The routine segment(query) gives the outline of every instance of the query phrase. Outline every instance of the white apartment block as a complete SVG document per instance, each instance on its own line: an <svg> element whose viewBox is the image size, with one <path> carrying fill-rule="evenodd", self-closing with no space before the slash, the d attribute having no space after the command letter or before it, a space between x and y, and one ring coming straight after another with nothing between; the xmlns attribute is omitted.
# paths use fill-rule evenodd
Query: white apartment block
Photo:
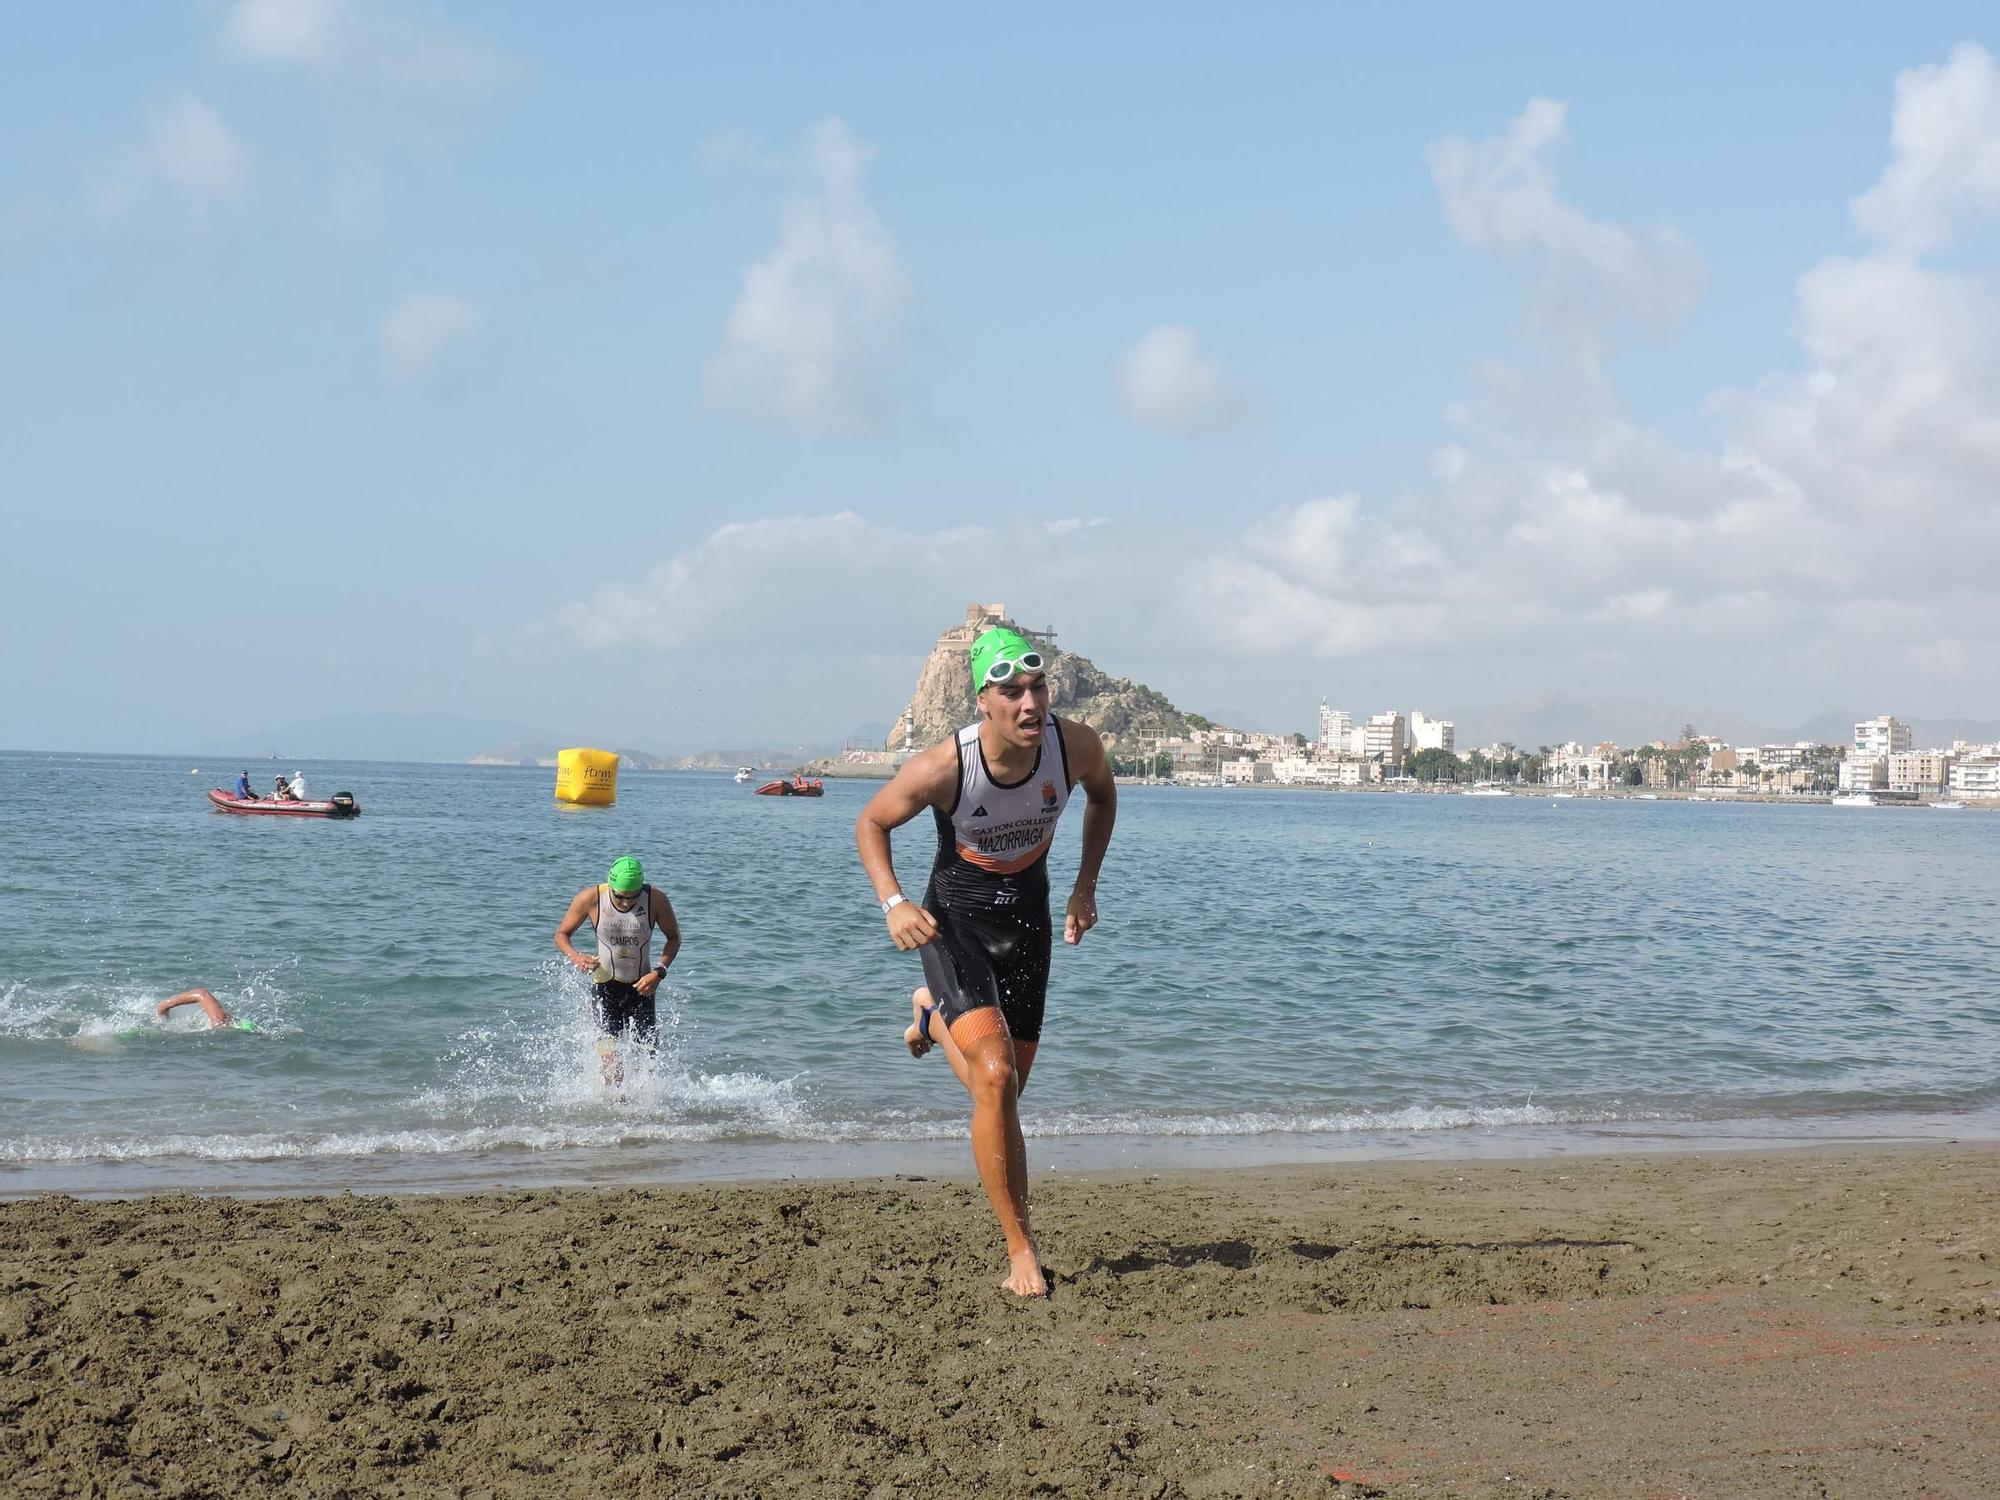
<svg viewBox="0 0 2000 1500"><path fill-rule="evenodd" d="M1888 790L1887 757L1874 760L1862 761L1851 758L1841 761L1838 772L1838 788L1842 791L1861 791Z"/></svg>
<svg viewBox="0 0 2000 1500"><path fill-rule="evenodd" d="M1391 710L1371 716L1361 728L1362 739L1361 754L1371 759L1379 757L1386 762L1401 762L1406 746L1406 723L1402 713Z"/></svg>
<svg viewBox="0 0 2000 1500"><path fill-rule="evenodd" d="M1867 764L1891 755L1911 751L1912 745L1910 725L1891 716L1886 715L1855 723L1852 760Z"/></svg>
<svg viewBox="0 0 2000 1500"><path fill-rule="evenodd" d="M1949 789L1957 796L1981 798L2000 798L2000 754L1965 757L1954 761L1949 772Z"/></svg>
<svg viewBox="0 0 2000 1500"><path fill-rule="evenodd" d="M1353 728L1352 716L1347 710L1330 708L1323 698L1319 711L1317 747L1324 753L1347 753Z"/></svg>
<svg viewBox="0 0 2000 1500"><path fill-rule="evenodd" d="M1948 786L1952 757L1940 751L1894 753L1887 757L1887 785L1889 790L1922 793L1936 793Z"/></svg>
<svg viewBox="0 0 2000 1500"><path fill-rule="evenodd" d="M1811 742L1802 741L1789 745L1768 744L1758 747L1753 751L1739 751L1739 756L1753 758L1759 766L1769 770L1789 769L1808 763L1814 746Z"/></svg>
<svg viewBox="0 0 2000 1500"><path fill-rule="evenodd" d="M1346 757L1329 760L1296 755L1270 763L1273 779L1282 786L1356 787L1368 784L1376 779L1377 768L1367 761Z"/></svg>
<svg viewBox="0 0 2000 1500"><path fill-rule="evenodd" d="M1243 758L1223 761L1219 767L1221 778L1225 783L1240 784L1268 784L1275 781L1273 764L1269 760Z"/></svg>
<svg viewBox="0 0 2000 1500"><path fill-rule="evenodd" d="M1455 753L1455 722L1433 718L1420 710L1412 710L1407 719L1411 751L1438 750Z"/></svg>

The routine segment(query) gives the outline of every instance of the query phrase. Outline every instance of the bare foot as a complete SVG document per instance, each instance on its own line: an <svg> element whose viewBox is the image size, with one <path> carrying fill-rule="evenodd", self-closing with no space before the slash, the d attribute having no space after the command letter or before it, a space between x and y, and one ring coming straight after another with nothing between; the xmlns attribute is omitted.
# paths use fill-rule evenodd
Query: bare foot
<svg viewBox="0 0 2000 1500"><path fill-rule="evenodd" d="M934 1045L933 1039L926 1033L925 1024L928 1014L932 1009L920 996L924 993L920 991L912 997L913 1023L904 1033L904 1040L913 1058L920 1058L928 1053Z"/></svg>
<svg viewBox="0 0 2000 1500"><path fill-rule="evenodd" d="M1044 1297L1048 1295L1048 1285L1035 1248L1031 1245L1019 1252L1010 1252L1010 1273L1003 1283L1003 1289L1020 1297Z"/></svg>
<svg viewBox="0 0 2000 1500"><path fill-rule="evenodd" d="M623 1065L615 1044L610 1038L600 1038L595 1045L605 1088L615 1096L622 1096L624 1077Z"/></svg>

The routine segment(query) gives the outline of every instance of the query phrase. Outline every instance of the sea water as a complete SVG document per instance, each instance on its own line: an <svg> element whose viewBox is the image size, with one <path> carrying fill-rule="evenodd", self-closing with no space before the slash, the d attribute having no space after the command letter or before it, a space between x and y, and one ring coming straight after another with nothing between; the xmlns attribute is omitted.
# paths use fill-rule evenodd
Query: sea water
<svg viewBox="0 0 2000 1500"><path fill-rule="evenodd" d="M875 784L829 781L823 799L760 798L722 774L624 772L613 809L558 807L550 770L365 763L304 765L316 795L349 789L364 810L355 822L215 814L204 795L242 768L160 758L0 755L0 1191L388 1189L964 1168L966 1102L940 1054L913 1061L900 1041L919 965L892 948L853 850L852 822ZM1101 926L1053 960L1047 1032L1022 1109L1037 1167L1222 1162L1391 1153L1512 1154L1643 1144L2000 1134L2000 814L1918 809L1125 787L1099 893ZM585 979L559 960L550 937L570 898L628 852L671 897L687 942L661 993L659 1054L629 1057L621 1095L600 1081ZM156 1021L155 1001L199 984L257 1031L205 1032L193 1007ZM912 897L921 893L936 839L928 817L895 836L896 867ZM1077 859L1081 812L1066 819L1051 861L1057 926Z"/></svg>

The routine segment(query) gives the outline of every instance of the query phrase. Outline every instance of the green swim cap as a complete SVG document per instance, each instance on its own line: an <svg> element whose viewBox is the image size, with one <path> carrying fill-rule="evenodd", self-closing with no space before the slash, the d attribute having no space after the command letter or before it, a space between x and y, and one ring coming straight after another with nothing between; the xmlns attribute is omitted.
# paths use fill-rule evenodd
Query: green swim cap
<svg viewBox="0 0 2000 1500"><path fill-rule="evenodd" d="M628 856L619 859L611 865L608 875L608 883L612 891L621 894L635 893L641 889L644 883L642 867L638 859Z"/></svg>
<svg viewBox="0 0 2000 1500"><path fill-rule="evenodd" d="M234 1019L229 1024L232 1028L245 1032L255 1032L259 1030L258 1026L252 1021L241 1019Z"/></svg>
<svg viewBox="0 0 2000 1500"><path fill-rule="evenodd" d="M970 656L973 689L976 694L993 681L1003 681L1015 671L1041 671L1045 665L1045 655L1020 633L1005 627L993 627L981 633L972 644ZM996 677L990 676L997 663L1009 663L1012 669Z"/></svg>

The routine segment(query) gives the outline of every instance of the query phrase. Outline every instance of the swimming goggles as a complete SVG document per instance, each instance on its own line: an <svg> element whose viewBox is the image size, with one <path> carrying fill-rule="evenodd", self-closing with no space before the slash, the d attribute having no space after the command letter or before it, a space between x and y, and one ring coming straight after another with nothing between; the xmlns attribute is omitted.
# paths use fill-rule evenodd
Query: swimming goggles
<svg viewBox="0 0 2000 1500"><path fill-rule="evenodd" d="M1044 659L1040 653L1029 651L1012 660L1002 658L991 663L985 672L984 683L990 685L1006 681L1018 672L1036 672L1044 669Z"/></svg>

